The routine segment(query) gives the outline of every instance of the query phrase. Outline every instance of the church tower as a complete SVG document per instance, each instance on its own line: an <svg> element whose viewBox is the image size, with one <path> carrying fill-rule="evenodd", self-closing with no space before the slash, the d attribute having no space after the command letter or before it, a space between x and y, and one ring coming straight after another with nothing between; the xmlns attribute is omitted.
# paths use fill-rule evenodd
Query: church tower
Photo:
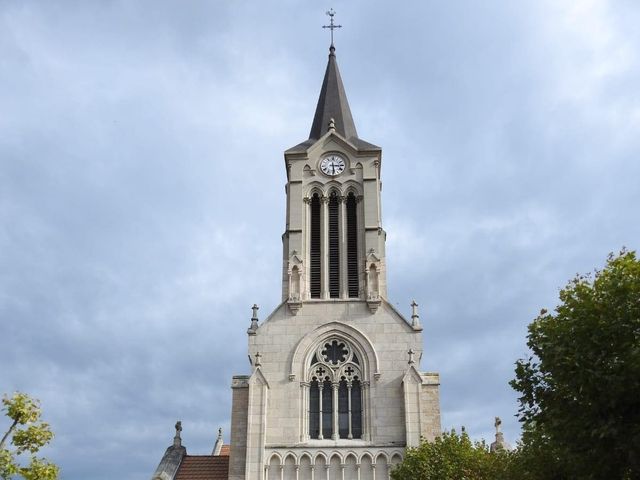
<svg viewBox="0 0 640 480"><path fill-rule="evenodd" d="M406 447L417 446L421 437L431 440L440 433L439 374L419 371L422 354L422 331L415 301L411 321L404 318L387 300L385 237L381 213L381 149L358 136L336 60L333 43L308 139L284 152L287 181L286 226L283 236L282 303L260 324L255 305L247 334L252 374L232 377L233 396L229 479L328 480L388 480L390 467L403 459Z"/></svg>

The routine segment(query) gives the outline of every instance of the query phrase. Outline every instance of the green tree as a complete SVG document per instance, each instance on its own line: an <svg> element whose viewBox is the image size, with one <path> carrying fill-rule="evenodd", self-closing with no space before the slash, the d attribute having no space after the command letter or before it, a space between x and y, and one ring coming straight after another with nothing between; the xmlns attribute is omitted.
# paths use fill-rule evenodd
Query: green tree
<svg viewBox="0 0 640 480"><path fill-rule="evenodd" d="M560 293L560 303L553 314L543 310L529 327L527 344L532 352L531 356L516 363L516 377L510 384L520 395L519 419L523 424L523 442L521 446L521 466L532 460L527 478L588 479L640 479L640 263L634 253L623 250L619 255L610 255L604 269L591 276L576 276ZM544 460L544 465L535 464L536 449ZM547 473L535 476L535 468L547 468Z"/></svg>
<svg viewBox="0 0 640 480"><path fill-rule="evenodd" d="M510 453L509 474L508 478L511 480L568 480L572 478L568 474L559 460L559 453L550 443L547 437L538 430L524 430L520 441L516 449Z"/></svg>
<svg viewBox="0 0 640 480"><path fill-rule="evenodd" d="M10 422L10 426L0 441L0 478L7 480L20 476L26 480L57 480L59 471L58 467L44 459L36 457L36 453L53 439L53 434L48 424L40 421L41 413L39 402L22 393L16 393L10 398L5 395L2 401L4 410ZM24 467L20 461L22 454L28 454L30 458L28 465Z"/></svg>
<svg viewBox="0 0 640 480"><path fill-rule="evenodd" d="M432 442L423 441L418 447L408 449L404 461L391 472L392 480L497 480L511 478L507 476L510 455L506 452L490 453L488 447L484 442L472 442L464 430L460 436L453 430L449 432L445 432Z"/></svg>

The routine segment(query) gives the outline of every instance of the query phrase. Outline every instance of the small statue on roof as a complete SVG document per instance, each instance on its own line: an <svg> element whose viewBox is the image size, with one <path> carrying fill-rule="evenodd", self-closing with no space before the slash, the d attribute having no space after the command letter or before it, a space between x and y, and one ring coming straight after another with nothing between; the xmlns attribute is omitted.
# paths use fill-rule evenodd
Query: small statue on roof
<svg viewBox="0 0 640 480"><path fill-rule="evenodd" d="M181 421L177 421L175 425L176 435L175 433L174 440L174 447L181 447L181 432L182 430Z"/></svg>

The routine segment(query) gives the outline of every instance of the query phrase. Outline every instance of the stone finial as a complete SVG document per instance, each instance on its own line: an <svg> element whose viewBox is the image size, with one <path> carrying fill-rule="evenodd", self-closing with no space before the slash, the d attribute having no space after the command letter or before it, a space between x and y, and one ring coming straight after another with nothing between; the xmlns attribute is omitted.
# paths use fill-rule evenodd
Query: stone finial
<svg viewBox="0 0 640 480"><path fill-rule="evenodd" d="M420 324L420 319L418 311L418 305L416 301L414 300L413 299L411 305L412 309L412 313L411 317L412 321L412 328L415 330L422 330L422 328Z"/></svg>
<svg viewBox="0 0 640 480"><path fill-rule="evenodd" d="M329 130L334 131L335 131L336 128L335 123L335 119L333 118L331 118L329 122Z"/></svg>
<svg viewBox="0 0 640 480"><path fill-rule="evenodd" d="M262 356L259 351L255 354L255 358L254 365L255 367L259 367L261 366L261 362L260 360Z"/></svg>
<svg viewBox="0 0 640 480"><path fill-rule="evenodd" d="M494 425L496 430L495 440L490 446L490 451L495 452L501 450L511 450L511 446L505 441L504 436L500 429L502 424L500 417L495 417Z"/></svg>
<svg viewBox="0 0 640 480"><path fill-rule="evenodd" d="M162 480L175 478L176 473L184 457L187 453L186 448L181 443L181 432L182 430L181 421L177 421L175 425L175 434L173 444L167 448L156 470L151 478L154 480Z"/></svg>
<svg viewBox="0 0 640 480"><path fill-rule="evenodd" d="M414 349L411 349L407 352L409 357L408 364L411 365L415 364L414 358L415 352L412 350Z"/></svg>
<svg viewBox="0 0 640 480"><path fill-rule="evenodd" d="M222 432L222 428L219 428L218 432L218 436L216 440L212 454L213 455L218 457L221 453L222 448L223 444Z"/></svg>
<svg viewBox="0 0 640 480"><path fill-rule="evenodd" d="M414 298L411 303L412 311L412 317L411 315L412 321L412 325L414 325L419 324L419 320L418 305Z"/></svg>
<svg viewBox="0 0 640 480"><path fill-rule="evenodd" d="M175 425L175 428L176 432L174 438L174 446L176 447L180 447L181 445L181 432L182 430L181 421L177 421Z"/></svg>
<svg viewBox="0 0 640 480"><path fill-rule="evenodd" d="M250 335L255 335L258 328L258 316L257 311L258 313L259 308L256 303L251 307L252 309L252 313L251 324L247 332Z"/></svg>

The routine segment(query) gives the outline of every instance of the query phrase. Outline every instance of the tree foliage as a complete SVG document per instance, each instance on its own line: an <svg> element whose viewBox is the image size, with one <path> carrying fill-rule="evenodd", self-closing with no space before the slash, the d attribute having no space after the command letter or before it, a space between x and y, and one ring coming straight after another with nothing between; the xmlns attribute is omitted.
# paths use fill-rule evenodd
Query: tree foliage
<svg viewBox="0 0 640 480"><path fill-rule="evenodd" d="M39 458L35 455L40 449L51 441L54 435L48 424L40 420L41 414L39 402L22 393L17 392L11 397L3 396L3 408L10 423L9 427L0 441L0 477L4 480L12 479L19 475L26 480L57 480L59 471L58 467L45 459ZM29 463L25 466L21 461L23 453L29 457Z"/></svg>
<svg viewBox="0 0 640 480"><path fill-rule="evenodd" d="M553 314L543 310L529 327L527 344L532 352L531 357L516 362L516 378L510 384L520 395L519 419L523 424L523 439L520 465L529 476L522 478L569 479L640 479L640 263L634 253L623 250L619 255L610 255L604 269L591 276L576 276L560 293L560 303ZM547 470L536 475L536 469ZM542 457L545 461L536 463Z"/></svg>
<svg viewBox="0 0 640 480"><path fill-rule="evenodd" d="M508 478L511 480L568 480L571 478L563 467L559 459L559 454L556 448L549 443L548 439L537 430L523 431L522 439L518 444L516 449L509 454L509 474Z"/></svg>
<svg viewBox="0 0 640 480"><path fill-rule="evenodd" d="M432 442L423 441L419 447L408 449L404 461L391 472L391 479L396 480L497 480L509 478L507 472L509 456L507 452L490 453L488 447L484 442L472 442L464 430L460 436L453 430L449 432L445 432Z"/></svg>

